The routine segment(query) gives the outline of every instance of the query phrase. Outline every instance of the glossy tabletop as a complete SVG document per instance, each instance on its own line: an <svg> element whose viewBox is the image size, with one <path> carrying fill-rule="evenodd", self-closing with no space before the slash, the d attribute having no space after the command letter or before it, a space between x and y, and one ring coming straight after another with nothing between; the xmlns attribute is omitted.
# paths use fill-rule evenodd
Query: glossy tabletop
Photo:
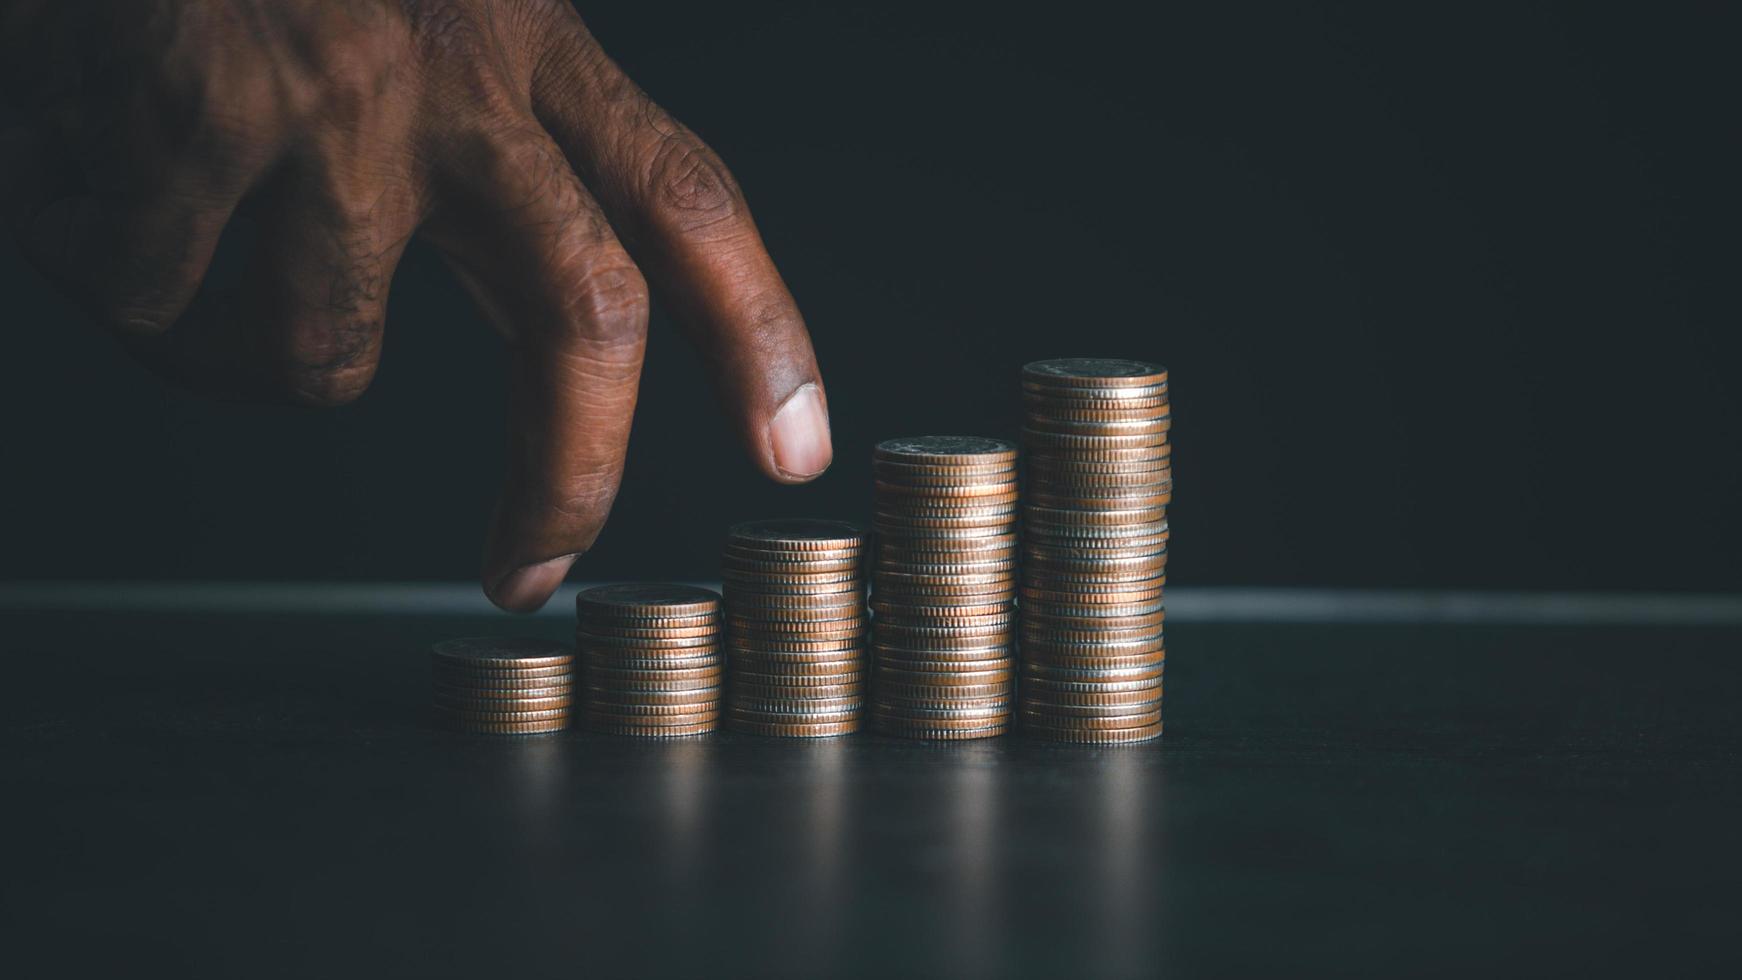
<svg viewBox="0 0 1742 980"><path fill-rule="evenodd" d="M811 743L725 735L664 743L575 733L523 738L459 736L429 724L427 644L442 637L512 630L562 637L562 620L419 618L7 614L0 772L5 830L3 956L26 977L180 969L184 975L590 976L813 975L918 976L1586 975L1734 969L1742 856L1741 629L1171 625L1164 740L1130 748L1073 747L1017 738L932 745L863 736Z"/></svg>

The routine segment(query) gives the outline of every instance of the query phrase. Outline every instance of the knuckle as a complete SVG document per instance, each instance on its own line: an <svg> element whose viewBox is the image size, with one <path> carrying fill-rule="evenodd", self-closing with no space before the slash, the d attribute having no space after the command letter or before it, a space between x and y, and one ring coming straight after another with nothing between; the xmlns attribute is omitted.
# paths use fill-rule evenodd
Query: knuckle
<svg viewBox="0 0 1742 980"><path fill-rule="evenodd" d="M618 249L616 256L576 259L552 279L561 293L561 329L569 339L581 340L608 347L637 345L645 336L650 306L649 291L645 278Z"/></svg>
<svg viewBox="0 0 1742 980"><path fill-rule="evenodd" d="M654 201L682 231L695 231L730 221L743 213L742 193L717 154L686 130L678 127L661 137L650 158L647 177L649 194Z"/></svg>
<svg viewBox="0 0 1742 980"><path fill-rule="evenodd" d="M378 320L343 319L330 321L310 321L293 329L285 361L288 389L296 402L313 407L336 407L354 402L366 391L373 377L378 360L380 331Z"/></svg>

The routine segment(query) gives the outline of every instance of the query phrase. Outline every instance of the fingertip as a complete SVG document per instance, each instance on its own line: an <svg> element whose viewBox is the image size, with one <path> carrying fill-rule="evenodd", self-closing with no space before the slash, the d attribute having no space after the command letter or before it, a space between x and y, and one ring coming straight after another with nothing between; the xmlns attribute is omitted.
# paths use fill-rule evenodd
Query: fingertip
<svg viewBox="0 0 1742 980"><path fill-rule="evenodd" d="M782 482L797 483L807 482L822 474L832 462L832 442L828 414L821 390L815 382L807 382L794 391L781 405L768 425L768 441L775 472L771 475Z"/></svg>
<svg viewBox="0 0 1742 980"><path fill-rule="evenodd" d="M493 588L486 587L486 593L493 603L505 611L524 614L535 612L543 606L563 581L576 556L568 555L520 567L500 579Z"/></svg>

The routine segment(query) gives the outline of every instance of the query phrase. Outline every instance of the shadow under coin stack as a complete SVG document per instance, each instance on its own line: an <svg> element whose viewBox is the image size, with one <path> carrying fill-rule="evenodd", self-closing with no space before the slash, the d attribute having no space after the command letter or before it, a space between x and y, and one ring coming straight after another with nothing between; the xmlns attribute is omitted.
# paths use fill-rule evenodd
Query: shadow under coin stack
<svg viewBox="0 0 1742 980"><path fill-rule="evenodd" d="M873 721L881 734L925 739L970 739L1002 735L1008 730L1013 703L1013 658L1017 488L1016 446L1004 441L975 437L934 436L884 441L874 451L877 551L873 574Z"/></svg>
<svg viewBox="0 0 1742 980"><path fill-rule="evenodd" d="M1166 508L1171 498L1170 415L1165 368L1137 361L1081 358L1033 362L1023 369L1025 474L1021 611L1021 722L1025 732L1060 741L1103 743L1134 742L1160 736L1164 659L1164 592L1168 534Z"/></svg>
<svg viewBox="0 0 1742 980"><path fill-rule="evenodd" d="M483 637L454 639L435 644L431 650L434 708L439 721L446 727L465 732L496 734L532 734L554 732L566 729L570 715L573 654L556 642L532 639Z"/></svg>
<svg viewBox="0 0 1742 980"><path fill-rule="evenodd" d="M729 529L722 556L728 657L727 726L734 731L772 736L819 737L849 734L859 729L863 715L866 629L864 562L865 537L859 527L844 522L796 519L741 523Z"/></svg>
<svg viewBox="0 0 1742 980"><path fill-rule="evenodd" d="M720 606L718 593L697 587L660 584L621 584L590 588L577 595L577 646L582 684L582 721L589 730L612 734L664 737L696 735L714 731L719 715L722 669L719 641Z"/></svg>

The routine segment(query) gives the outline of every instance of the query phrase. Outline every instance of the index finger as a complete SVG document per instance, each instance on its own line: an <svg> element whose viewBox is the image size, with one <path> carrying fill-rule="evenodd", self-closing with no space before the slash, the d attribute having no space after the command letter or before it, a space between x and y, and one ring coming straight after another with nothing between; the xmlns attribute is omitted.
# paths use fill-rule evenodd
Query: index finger
<svg viewBox="0 0 1742 980"><path fill-rule="evenodd" d="M564 5L563 21L550 35L550 47L533 78L533 108L599 201L626 246L663 298L670 302L685 330L707 361L748 450L767 475L784 483L805 482L821 474L833 459L826 395L805 323L760 237L738 185L714 151L657 105L606 57L576 15Z"/></svg>

